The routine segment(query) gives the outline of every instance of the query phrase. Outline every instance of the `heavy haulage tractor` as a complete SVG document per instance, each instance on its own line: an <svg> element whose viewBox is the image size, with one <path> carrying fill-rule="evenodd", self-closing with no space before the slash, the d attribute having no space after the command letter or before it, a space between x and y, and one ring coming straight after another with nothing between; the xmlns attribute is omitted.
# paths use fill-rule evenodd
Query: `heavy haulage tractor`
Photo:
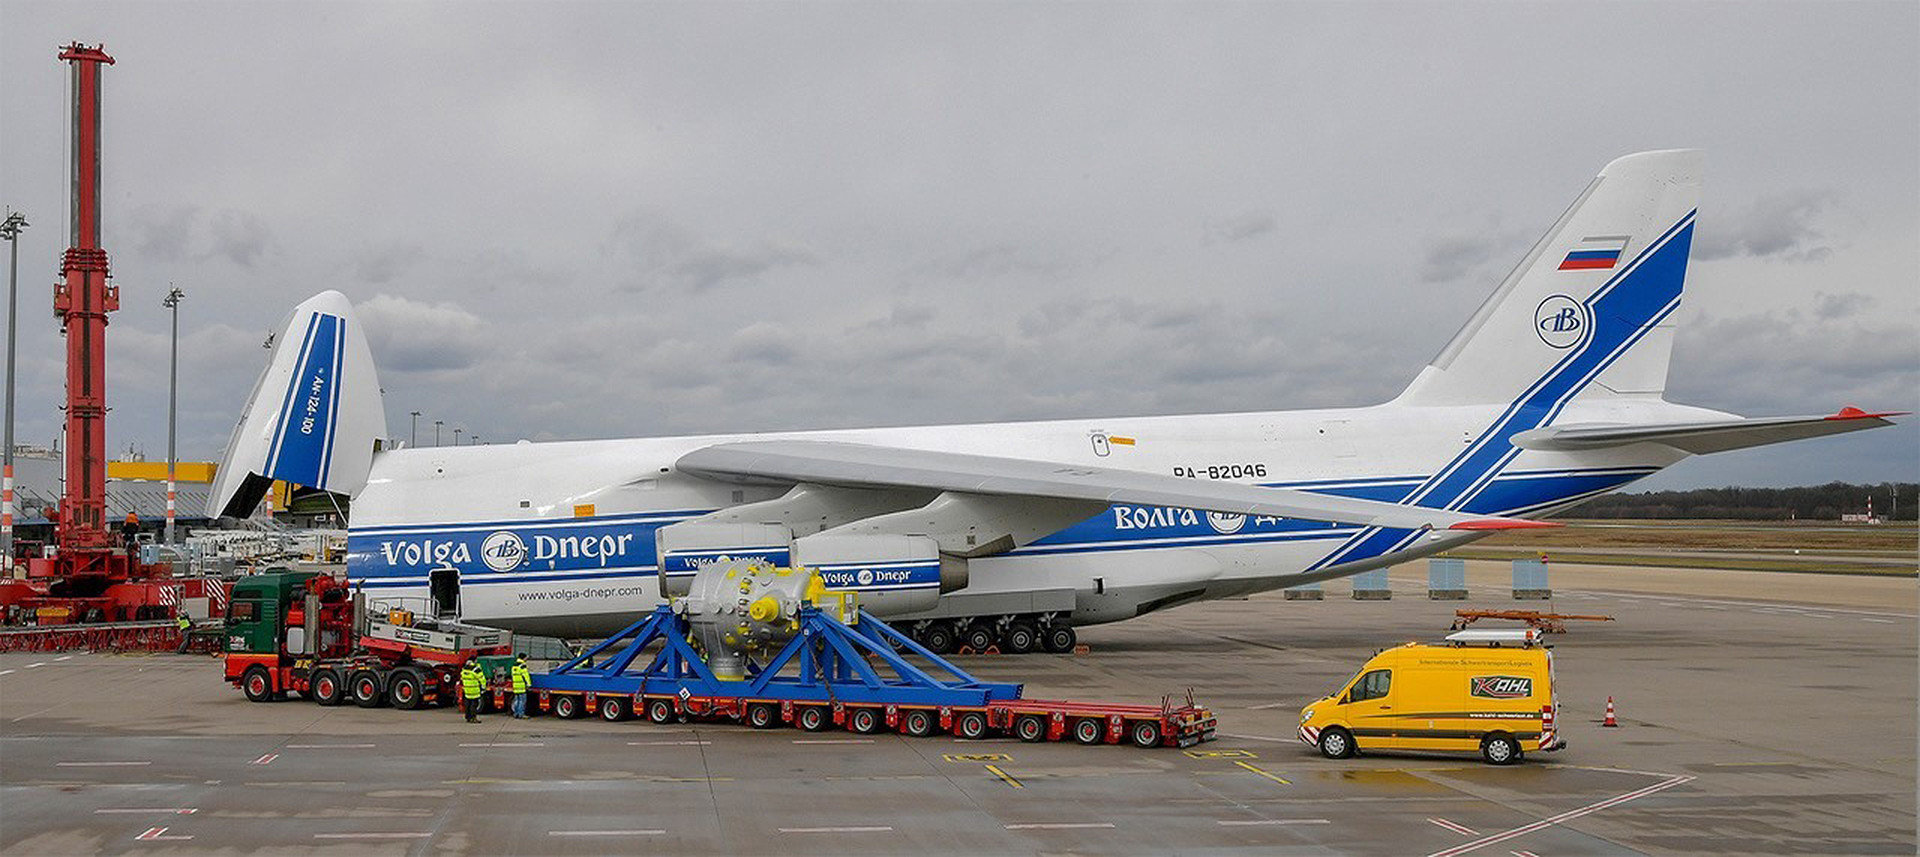
<svg viewBox="0 0 1920 857"><path fill-rule="evenodd" d="M512 659L511 635L504 631L424 618L418 621L406 610L370 610L366 598L330 575L313 571L281 571L244 578L234 585L225 624L225 678L254 702L273 701L291 693L328 706L350 701L365 708L389 703L405 710L453 703L458 695L460 665L477 658L492 682L503 682Z"/></svg>

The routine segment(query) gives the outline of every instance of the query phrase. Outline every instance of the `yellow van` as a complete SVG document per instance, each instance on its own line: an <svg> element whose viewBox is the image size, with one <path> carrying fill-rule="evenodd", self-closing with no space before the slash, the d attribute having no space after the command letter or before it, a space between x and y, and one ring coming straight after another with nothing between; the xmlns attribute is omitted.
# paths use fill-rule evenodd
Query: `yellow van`
<svg viewBox="0 0 1920 857"><path fill-rule="evenodd" d="M1555 731L1552 656L1536 630L1466 630L1448 636L1445 644L1410 643L1379 652L1341 690L1304 708L1298 737L1329 758L1346 758L1360 751L1391 750L1478 752L1488 764L1515 764L1528 752L1557 750L1566 746Z"/></svg>

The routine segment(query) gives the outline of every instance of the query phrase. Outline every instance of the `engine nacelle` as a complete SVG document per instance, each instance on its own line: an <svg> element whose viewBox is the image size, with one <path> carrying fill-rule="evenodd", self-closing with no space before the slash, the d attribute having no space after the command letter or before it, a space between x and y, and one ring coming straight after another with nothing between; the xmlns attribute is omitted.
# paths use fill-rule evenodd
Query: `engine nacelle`
<svg viewBox="0 0 1920 857"><path fill-rule="evenodd" d="M936 605L942 590L942 564L937 541L927 536L869 534L849 535L822 533L794 540L792 555L794 563L817 571L827 591L856 591L862 609L881 617L927 610Z"/></svg>

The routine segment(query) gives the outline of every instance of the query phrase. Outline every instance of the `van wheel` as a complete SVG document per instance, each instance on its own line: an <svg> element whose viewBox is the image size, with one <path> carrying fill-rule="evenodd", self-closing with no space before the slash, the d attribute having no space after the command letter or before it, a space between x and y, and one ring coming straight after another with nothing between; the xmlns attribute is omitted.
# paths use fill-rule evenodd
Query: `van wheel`
<svg viewBox="0 0 1920 857"><path fill-rule="evenodd" d="M1330 759L1343 759L1353 756L1355 752L1355 746L1351 734L1345 729L1338 727L1328 727L1321 732L1318 745L1323 756Z"/></svg>
<svg viewBox="0 0 1920 857"><path fill-rule="evenodd" d="M1480 747L1483 758L1488 764L1499 765L1507 765L1519 762L1522 757L1521 747L1515 739L1508 735L1498 733L1484 738Z"/></svg>

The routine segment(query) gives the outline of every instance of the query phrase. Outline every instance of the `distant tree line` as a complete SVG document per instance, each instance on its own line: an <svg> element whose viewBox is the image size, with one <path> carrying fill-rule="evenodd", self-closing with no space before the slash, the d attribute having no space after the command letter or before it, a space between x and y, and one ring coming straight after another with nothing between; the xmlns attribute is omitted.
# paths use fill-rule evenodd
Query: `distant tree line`
<svg viewBox="0 0 1920 857"><path fill-rule="evenodd" d="M1906 483L1855 484L1836 482L1823 485L1782 488L1749 488L1735 487L1635 493L1614 493L1593 499L1568 513L1569 517L1594 518L1675 518L1767 520L1839 520L1842 514L1865 513L1870 496L1874 513L1884 519L1913 521L1920 510L1920 484Z"/></svg>

